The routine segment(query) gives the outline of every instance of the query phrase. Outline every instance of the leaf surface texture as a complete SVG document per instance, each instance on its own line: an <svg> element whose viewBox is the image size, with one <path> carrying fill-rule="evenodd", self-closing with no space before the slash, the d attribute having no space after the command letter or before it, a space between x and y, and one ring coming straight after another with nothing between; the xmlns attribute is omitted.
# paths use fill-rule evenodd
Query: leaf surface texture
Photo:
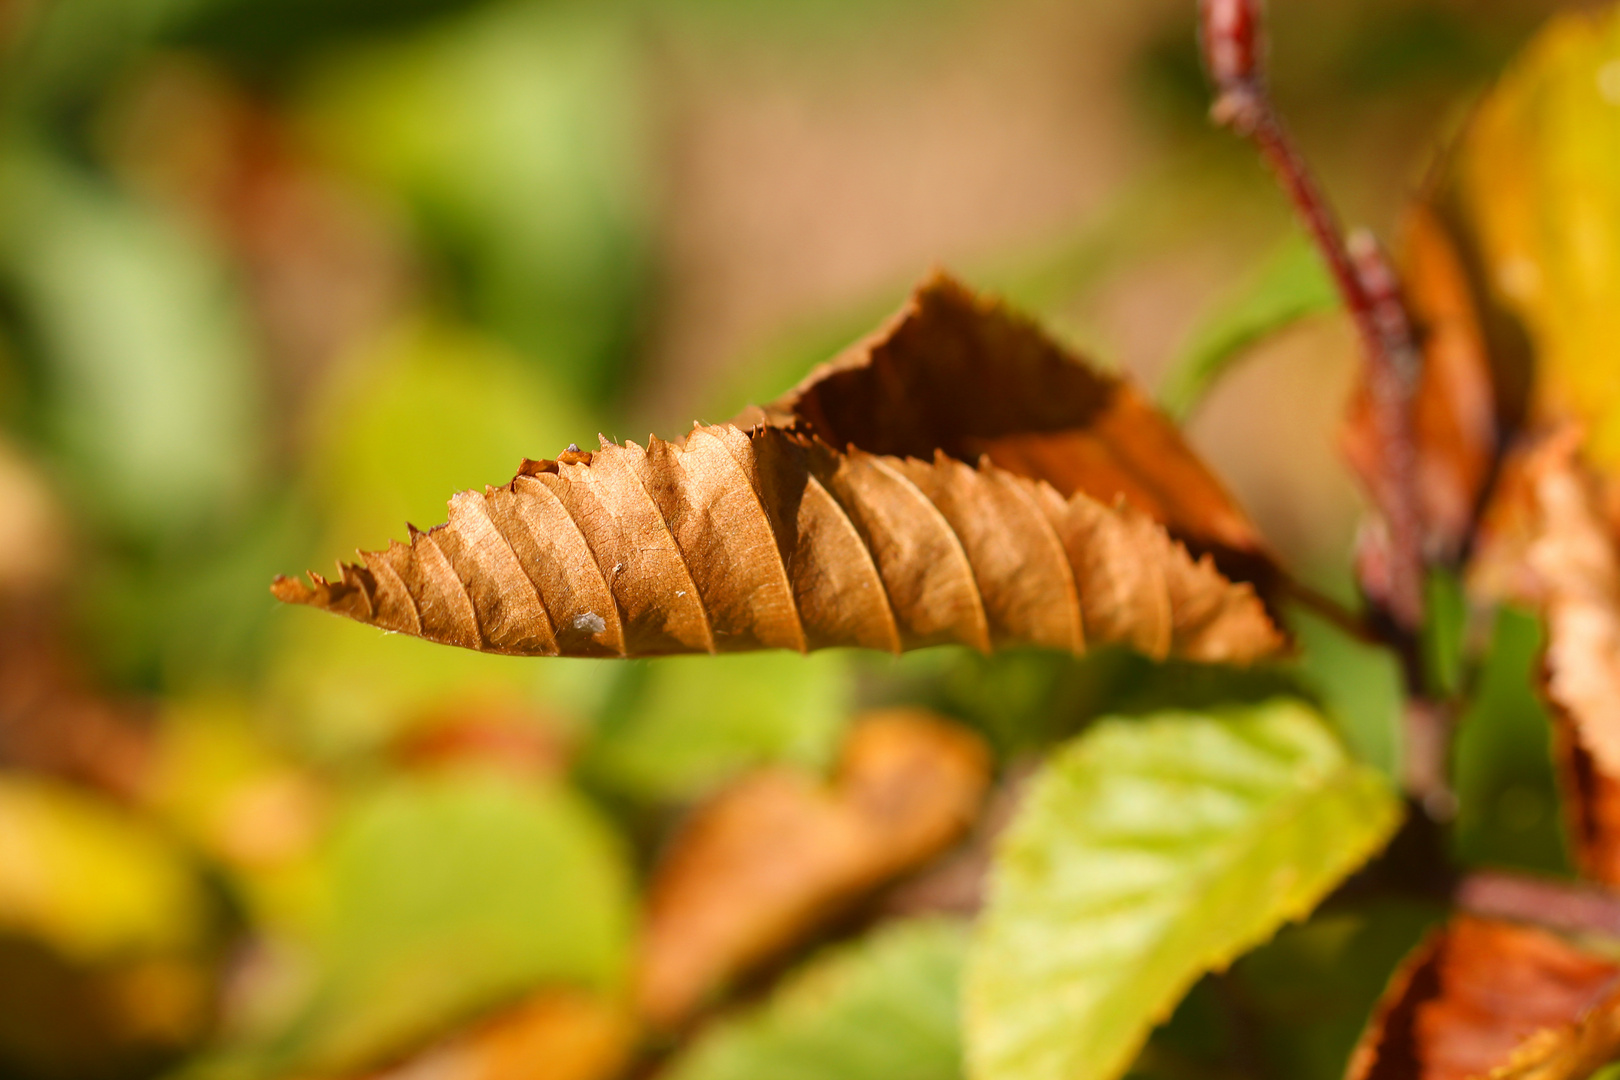
<svg viewBox="0 0 1620 1080"><path fill-rule="evenodd" d="M1129 385L1087 369L1027 325L944 280L926 285L883 337L837 363L747 424L697 427L680 442L613 443L526 465L508 485L454 497L447 523L343 567L337 581L277 579L275 594L386 629L473 649L517 655L631 656L853 646L894 651L960 643L984 651L1017 644L1080 652L1097 643L1125 644L1156 657L1245 662L1278 650L1282 641L1251 586L1223 577L1212 558L1259 573L1271 565L1247 521L1171 426ZM1196 560L1177 536L1207 553ZM889 398L914 406L884 410Z"/></svg>
<svg viewBox="0 0 1620 1080"><path fill-rule="evenodd" d="M1300 703L1280 700L1241 710L1104 720L1049 760L1000 848L967 977L966 1003L969 1073L978 1080L1101 1080L1122 1075L1150 1033L1201 975L1221 968L1315 906L1328 891L1382 846L1399 820L1399 803L1380 774L1349 759L1323 720Z"/></svg>
<svg viewBox="0 0 1620 1080"><path fill-rule="evenodd" d="M1542 930L1477 917L1458 916L1422 944L1397 973L1353 1057L1347 1077L1352 1080L1576 1080L1590 1075L1620 1051L1620 967Z"/></svg>

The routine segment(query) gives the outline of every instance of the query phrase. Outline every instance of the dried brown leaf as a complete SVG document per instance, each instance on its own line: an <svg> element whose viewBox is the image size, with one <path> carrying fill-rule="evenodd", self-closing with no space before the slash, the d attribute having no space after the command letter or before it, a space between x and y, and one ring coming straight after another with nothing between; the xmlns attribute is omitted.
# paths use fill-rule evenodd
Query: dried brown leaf
<svg viewBox="0 0 1620 1080"><path fill-rule="evenodd" d="M1226 580L1207 556L1196 561L1153 517L1202 547L1264 563L1251 527L1170 428L1129 386L1086 370L1022 323L945 282L934 282L912 304L927 317L906 315L885 342L913 342L904 364L878 362L890 353L874 346L867 368L847 361L797 393L803 416L774 407L756 416L754 426L698 426L680 442L613 443L526 465L509 485L453 498L448 523L344 567L336 581L278 579L273 590L283 600L317 606L379 627L474 649L518 655L630 656L849 645L894 651L950 642L982 649L1029 644L1079 653L1091 644L1125 643L1154 656L1244 662L1274 652L1282 641L1250 585ZM870 451L854 442L854 421L816 419L867 393L866 376L902 399L930 381L958 388L927 410L881 414L897 433ZM984 423L967 423L970 402L983 411Z"/></svg>
<svg viewBox="0 0 1620 1080"><path fill-rule="evenodd" d="M1468 273L1453 241L1433 209L1420 205L1409 214L1405 225L1403 251L1405 297L1420 335L1424 362L1415 405L1418 499L1426 543L1436 553L1450 558L1460 551L1468 539L1495 460L1498 442L1495 395L1490 357ZM1343 442L1345 455L1369 492L1377 496L1389 473L1383 463L1380 441L1373 426L1368 386L1362 381L1353 394ZM1387 495L1375 504L1389 505Z"/></svg>
<svg viewBox="0 0 1620 1080"><path fill-rule="evenodd" d="M745 412L737 422L803 428L833 448L855 447L875 455L930 460L939 452L969 463L984 457L1010 473L1047 483L1065 498L1080 492L1110 507L1122 498L1198 551L1209 551L1228 572L1264 575L1271 557L1251 521L1183 440L1177 427L1129 382L1091 368L1026 320L941 274L924 283L886 327L810 374L799 386L770 405Z"/></svg>
<svg viewBox="0 0 1620 1080"><path fill-rule="evenodd" d="M634 1027L624 1012L597 998L573 992L546 990L494 1015L397 1066L370 1075L367 1080L512 1080L605 1080L619 1074L634 1048Z"/></svg>
<svg viewBox="0 0 1620 1080"><path fill-rule="evenodd" d="M1587 877L1620 885L1620 542L1612 528L1608 499L1600 478L1580 459L1581 431L1568 427L1509 457L1485 520L1480 547L1471 570L1471 582L1479 593L1531 604L1542 613L1546 635L1540 687L1554 715L1554 744L1565 792L1564 802L1578 861Z"/></svg>
<svg viewBox="0 0 1620 1080"><path fill-rule="evenodd" d="M868 714L853 730L831 784L782 768L754 774L701 808L675 840L652 880L639 988L642 1011L657 1024L678 1023L722 985L792 946L858 897L929 858L960 836L975 818L988 781L989 755L976 737L921 710L892 710Z"/></svg>
<svg viewBox="0 0 1620 1080"><path fill-rule="evenodd" d="M1420 945L1394 977L1353 1056L1347 1077L1359 1080L1580 1080L1620 1053L1620 965L1584 951L1545 931L1471 916L1458 916Z"/></svg>

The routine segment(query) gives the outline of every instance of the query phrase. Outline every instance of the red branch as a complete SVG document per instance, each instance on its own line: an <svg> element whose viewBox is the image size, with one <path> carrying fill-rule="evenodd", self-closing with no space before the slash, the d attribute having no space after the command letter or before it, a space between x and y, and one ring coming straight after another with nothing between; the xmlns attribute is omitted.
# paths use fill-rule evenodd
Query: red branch
<svg viewBox="0 0 1620 1080"><path fill-rule="evenodd" d="M1400 632L1414 634L1423 617L1423 546L1417 495L1413 409L1419 361L1409 321L1395 277L1376 244L1363 240L1347 245L1337 217L1271 103L1264 76L1264 41L1262 0L1201 0L1201 37L1206 65L1218 92L1212 118L1252 141L1277 177L1328 266L1360 338L1385 476L1374 494L1389 529L1388 583L1373 594Z"/></svg>

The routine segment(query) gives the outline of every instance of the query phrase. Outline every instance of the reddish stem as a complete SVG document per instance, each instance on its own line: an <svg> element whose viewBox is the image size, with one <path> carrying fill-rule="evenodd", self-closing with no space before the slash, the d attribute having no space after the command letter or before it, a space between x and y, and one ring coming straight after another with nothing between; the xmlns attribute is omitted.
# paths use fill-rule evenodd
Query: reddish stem
<svg viewBox="0 0 1620 1080"><path fill-rule="evenodd" d="M1493 871L1485 871L1469 875L1458 884L1453 898L1457 907L1472 914L1518 922L1576 935L1589 934L1620 939L1620 895L1598 886L1567 883L1544 878Z"/></svg>
<svg viewBox="0 0 1620 1080"><path fill-rule="evenodd" d="M1403 634L1414 634L1423 617L1423 547L1417 495L1415 435L1413 413L1418 357L1397 282L1375 244L1347 245L1333 209L1275 110L1265 85L1263 12L1261 0L1201 0L1201 36L1207 68L1218 91L1212 118L1251 140L1277 177L1328 266L1360 339L1372 401L1372 418L1383 452L1384 481L1374 495L1389 527L1388 587L1375 594L1394 624Z"/></svg>

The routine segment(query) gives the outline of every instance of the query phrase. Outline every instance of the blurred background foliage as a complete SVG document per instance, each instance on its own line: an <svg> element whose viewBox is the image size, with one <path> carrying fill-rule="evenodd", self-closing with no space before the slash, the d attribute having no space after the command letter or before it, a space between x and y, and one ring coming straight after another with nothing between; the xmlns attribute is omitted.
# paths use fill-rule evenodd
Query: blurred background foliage
<svg viewBox="0 0 1620 1080"><path fill-rule="evenodd" d="M728 781L763 763L827 770L856 707L924 703L982 732L1007 771L1101 713L1300 689L1328 705L1356 753L1397 774L1396 676L1382 657L1301 615L1298 661L1242 677L1123 656L760 656L650 662L522 661L460 653L273 604L269 579L441 521L449 493L509 478L521 458L723 418L784 388L895 306L908 283L938 261L1032 309L1076 345L1154 385L1173 361L1255 338L1254 324L1328 307L1271 185L1239 142L1209 129L1188 0L3 0L0 20L0 1074L27 1077L332 1077L364 1074L533 994L584 994L525 1006L534 1025L569 1016L583 1077L611 1075L630 1040L622 1015L644 877L668 822ZM1349 217L1388 230L1468 103L1552 5L1544 0L1298 0L1275 10L1277 95ZM1325 314L1267 342L1199 406L1189 430L1291 562L1340 595L1357 505L1330 442L1351 369L1346 326ZM776 1002L717 1028L673 1072L683 1080L754 1075L811 1044L829 1048L821 1076L896 1076L861 1035L902 994L919 1048L904 1076L954 1076L959 927L925 920L796 973ZM1389 902L1324 912L1193 995L1143 1060L1144 1075L1187 1076L1234 1053L1207 1021L1236 992L1287 1036L1259 1049L1281 1076L1333 1076L1388 968L1430 915ZM1454 633L1491 643L1459 750L1461 856L1560 872L1564 867L1541 715L1526 682L1535 631L1518 615L1481 627L1460 611Z"/></svg>

